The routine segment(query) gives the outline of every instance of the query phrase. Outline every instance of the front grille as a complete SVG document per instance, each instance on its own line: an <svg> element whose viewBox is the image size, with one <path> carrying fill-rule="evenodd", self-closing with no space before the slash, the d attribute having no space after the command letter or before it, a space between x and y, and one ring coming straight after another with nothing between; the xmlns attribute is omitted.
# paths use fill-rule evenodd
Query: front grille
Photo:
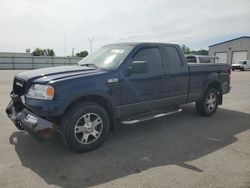
<svg viewBox="0 0 250 188"><path fill-rule="evenodd" d="M19 95L19 96L24 95L26 90L25 87L26 89L26 85L25 81L15 78L14 80L13 87L13 93Z"/></svg>

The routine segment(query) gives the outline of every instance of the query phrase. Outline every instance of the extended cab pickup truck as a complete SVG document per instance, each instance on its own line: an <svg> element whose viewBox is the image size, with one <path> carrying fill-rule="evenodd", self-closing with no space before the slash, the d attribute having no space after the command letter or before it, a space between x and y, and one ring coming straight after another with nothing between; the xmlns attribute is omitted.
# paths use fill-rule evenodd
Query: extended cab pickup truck
<svg viewBox="0 0 250 188"><path fill-rule="evenodd" d="M60 132L61 137L64 144L76 152L85 152L96 148L103 143L110 129L114 128L118 121L125 124L132 124L159 117L176 113L181 111L180 105L188 103L196 102L196 109L198 113L204 116L211 116L216 112L218 105L222 104L223 94L230 92L230 85L231 67L227 64L188 64L179 46L174 44L154 43L122 43L116 44L106 45L87 57L81 60L77 65L38 69L17 74L14 79L11 95L11 101L6 109L6 113L18 129L23 130L38 139L44 139L48 138L56 131Z"/></svg>

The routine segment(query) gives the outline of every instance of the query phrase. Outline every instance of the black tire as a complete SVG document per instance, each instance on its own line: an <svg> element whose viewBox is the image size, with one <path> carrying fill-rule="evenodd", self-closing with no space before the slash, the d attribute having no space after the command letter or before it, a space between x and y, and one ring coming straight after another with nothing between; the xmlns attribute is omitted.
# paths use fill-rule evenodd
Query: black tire
<svg viewBox="0 0 250 188"><path fill-rule="evenodd" d="M239 70L244 71L245 71L244 67L243 67Z"/></svg>
<svg viewBox="0 0 250 188"><path fill-rule="evenodd" d="M200 115L205 116L212 116L217 111L219 102L219 96L218 91L214 88L207 88L206 93L205 91L204 97L200 100L196 102L196 110ZM210 103L213 103L211 104L210 105L209 97L210 97L213 96L215 97L215 101ZM209 104L206 103L209 101ZM212 107L213 105L213 109Z"/></svg>
<svg viewBox="0 0 250 188"><path fill-rule="evenodd" d="M74 105L67 110L65 114L62 118L60 122L60 133L63 143L74 151L77 152L86 152L94 149L100 146L105 140L108 134L110 127L110 120L109 116L107 112L103 107L96 103L92 102L84 102ZM83 130L86 124L85 120L85 116L89 118L89 119L91 123L92 113L95 117L96 114L101 119L102 127L103 128L99 130L99 134L95 135L89 135L87 139L86 140L82 140L86 130ZM90 136L94 141L93 141L89 143L80 143L84 141L87 141ZM79 127L82 127L81 130L83 132L74 133L79 130L78 126ZM82 121L84 121L83 126L78 125L78 123ZM97 128L93 128L92 131L96 129ZM81 137L81 133L82 133L82 138L79 137ZM93 120L92 124L95 121Z"/></svg>

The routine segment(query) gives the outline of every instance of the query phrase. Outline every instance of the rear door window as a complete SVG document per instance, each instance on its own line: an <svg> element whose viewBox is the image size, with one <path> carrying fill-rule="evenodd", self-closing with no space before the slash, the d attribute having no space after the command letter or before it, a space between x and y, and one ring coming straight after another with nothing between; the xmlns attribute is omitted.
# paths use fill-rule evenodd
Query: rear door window
<svg viewBox="0 0 250 188"><path fill-rule="evenodd" d="M183 64L180 56L177 50L177 48L170 46L164 46L164 47L166 51L170 61L169 64L170 66L174 67L178 67L183 66Z"/></svg>

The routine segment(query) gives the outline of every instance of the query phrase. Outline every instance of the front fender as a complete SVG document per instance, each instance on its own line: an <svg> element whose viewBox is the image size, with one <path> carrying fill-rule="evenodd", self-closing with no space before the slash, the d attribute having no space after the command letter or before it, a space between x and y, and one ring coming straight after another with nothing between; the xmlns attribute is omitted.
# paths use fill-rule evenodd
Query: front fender
<svg viewBox="0 0 250 188"><path fill-rule="evenodd" d="M58 114L59 116L63 114L68 107L74 102L79 99L84 98L84 97L92 95L101 97L106 99L111 104L113 109L115 109L115 105L113 101L112 100L112 99L107 93L99 91L84 91L79 93L78 93L75 95L67 99L61 107L59 111L58 110Z"/></svg>

